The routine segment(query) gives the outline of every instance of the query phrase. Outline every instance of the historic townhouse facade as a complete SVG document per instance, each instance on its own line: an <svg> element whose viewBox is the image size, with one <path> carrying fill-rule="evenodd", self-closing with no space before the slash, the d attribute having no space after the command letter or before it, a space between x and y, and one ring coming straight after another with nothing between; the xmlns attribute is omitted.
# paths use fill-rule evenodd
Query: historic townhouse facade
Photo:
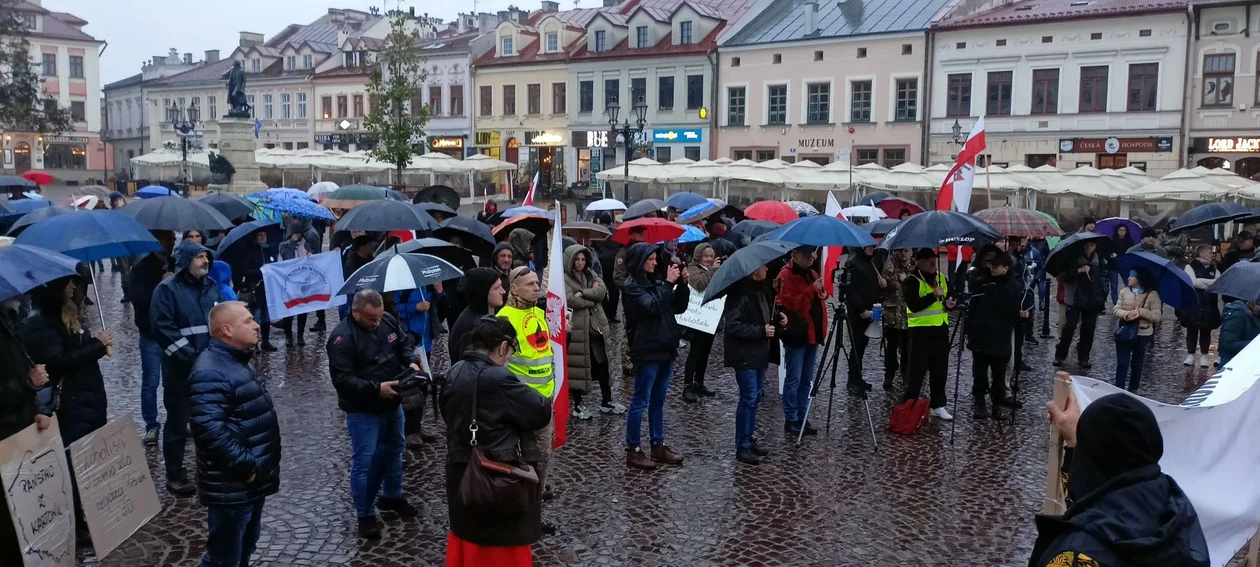
<svg viewBox="0 0 1260 567"><path fill-rule="evenodd" d="M1260 2L1201 0L1193 3L1193 43L1190 55L1192 72L1187 80L1186 97L1188 165L1230 169L1245 177L1255 179L1260 173L1260 71Z"/></svg>

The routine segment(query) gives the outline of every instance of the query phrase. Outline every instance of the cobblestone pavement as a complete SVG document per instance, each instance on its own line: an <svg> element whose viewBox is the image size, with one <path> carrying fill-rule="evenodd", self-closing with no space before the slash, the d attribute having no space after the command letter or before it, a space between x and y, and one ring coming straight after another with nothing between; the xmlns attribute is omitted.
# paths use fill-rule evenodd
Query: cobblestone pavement
<svg viewBox="0 0 1260 567"><path fill-rule="evenodd" d="M649 472L629 470L624 463L624 417L599 415L587 422L570 421L570 441L553 459L555 499L544 506L544 515L561 530L534 547L538 565L714 566L719 565L1024 565L1036 534L1031 520L1043 501L1048 432L1043 409L1053 390L1049 340L1026 350L1035 370L1024 374L1022 398L1028 402L1011 424L970 419L970 356L962 360L956 443L950 445L950 427L935 421L915 437L888 434L886 424L894 397L881 392L882 358L873 344L866 353L867 378L877 384L869 403L879 448L873 447L863 404L844 394L842 369L827 431L797 447L784 439L779 398L771 386L761 405L759 438L774 453L755 468L735 463L733 443L736 389L731 371L721 367L721 340L714 346L707 382L719 395L690 406L680 401L681 384L673 384L666 410L667 443L687 457L684 466ZM406 494L423 509L420 518L407 522L386 514L383 540L369 543L357 538L348 489L349 443L328 375L322 341L312 335L308 348L261 355L255 363L274 397L283 437L282 490L267 501L256 565L442 565L447 525L442 473L444 443L413 451L414 462L406 469ZM102 562L82 551L86 565L124 566L195 565L204 548L205 511L195 498L174 499L160 489L163 512ZM118 304L117 276L106 272L101 281L101 299L108 325L118 331L113 358L103 361L112 416L139 415L139 361L130 307ZM1207 377L1208 371L1181 367L1183 336L1169 309L1159 332L1142 393L1161 401L1179 401ZM1116 363L1110 318L1099 324L1093 359L1095 377L1110 378ZM822 429L829 419L826 389L810 419ZM163 478L160 449L147 449L155 479ZM614 377L618 399L628 404L631 383ZM443 428L429 417L426 428L439 433ZM950 396L955 388L951 359Z"/></svg>

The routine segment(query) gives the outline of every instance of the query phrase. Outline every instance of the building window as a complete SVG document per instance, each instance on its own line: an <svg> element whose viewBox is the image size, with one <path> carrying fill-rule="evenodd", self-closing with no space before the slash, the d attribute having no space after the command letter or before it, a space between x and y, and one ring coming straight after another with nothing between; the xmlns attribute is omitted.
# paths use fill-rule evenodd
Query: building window
<svg viewBox="0 0 1260 567"><path fill-rule="evenodd" d="M667 110L672 111L674 107L674 76L664 76L659 78L658 83L658 106L659 110Z"/></svg>
<svg viewBox="0 0 1260 567"><path fill-rule="evenodd" d="M645 48L649 47L648 40L648 26L638 26L636 29L636 48Z"/></svg>
<svg viewBox="0 0 1260 567"><path fill-rule="evenodd" d="M782 60L782 55L777 53L772 55L772 64L781 64Z"/></svg>
<svg viewBox="0 0 1260 567"><path fill-rule="evenodd" d="M57 101L50 98L46 98L43 102L44 109L43 110L45 115L50 117L54 115L58 112L59 107Z"/></svg>
<svg viewBox="0 0 1260 567"><path fill-rule="evenodd" d="M297 93L296 100L296 118L303 120L307 119L307 93ZM213 102L213 98L210 98L211 102Z"/></svg>
<svg viewBox="0 0 1260 567"><path fill-rule="evenodd" d="M594 52L603 52L606 48L606 30L596 30L594 37Z"/></svg>
<svg viewBox="0 0 1260 567"><path fill-rule="evenodd" d="M452 85L449 88L450 98L449 116L455 116L460 117L464 116L463 91L463 85Z"/></svg>
<svg viewBox="0 0 1260 567"><path fill-rule="evenodd" d="M820 50L818 50L814 52L814 61L823 61L824 59L824 52Z"/></svg>
<svg viewBox="0 0 1260 567"><path fill-rule="evenodd" d="M696 146L689 146L684 148L684 157L693 161L700 160L700 147Z"/></svg>
<svg viewBox="0 0 1260 567"><path fill-rule="evenodd" d="M883 166L887 168L891 168L905 163L906 151L905 149L886 149L883 151L884 157Z"/></svg>
<svg viewBox="0 0 1260 567"><path fill-rule="evenodd" d="M773 160L776 158L776 154L775 150L758 150L756 154L756 161L763 162Z"/></svg>
<svg viewBox="0 0 1260 567"><path fill-rule="evenodd" d="M655 159L662 163L667 163L672 160L672 148L668 146L660 146L655 149Z"/></svg>
<svg viewBox="0 0 1260 567"><path fill-rule="evenodd" d="M704 105L703 75L689 75L687 78L687 110L697 110Z"/></svg>
<svg viewBox="0 0 1260 567"><path fill-rule="evenodd" d="M479 90L479 116L491 116L493 113L493 107L492 94L493 90L491 86L481 86Z"/></svg>
<svg viewBox="0 0 1260 567"><path fill-rule="evenodd" d="M49 144L44 146L44 168L52 169L86 170L86 146L81 144Z"/></svg>
<svg viewBox="0 0 1260 567"><path fill-rule="evenodd" d="M619 100L619 79L605 79L604 105L606 109L610 104ZM629 110L628 106L626 110Z"/></svg>
<svg viewBox="0 0 1260 567"><path fill-rule="evenodd" d="M1158 73L1159 67L1157 63L1150 63L1146 64L1130 64L1129 70L1127 111L1152 112L1156 110L1158 85Z"/></svg>
<svg viewBox="0 0 1260 567"><path fill-rule="evenodd" d="M347 98L344 94L337 97L337 118L343 118L348 116L348 111Z"/></svg>
<svg viewBox="0 0 1260 567"><path fill-rule="evenodd" d="M867 48L863 47L856 48L856 58L867 58Z"/></svg>
<svg viewBox="0 0 1260 567"><path fill-rule="evenodd" d="M728 90L728 112L727 125L732 126L744 126L746 114L746 87L730 87Z"/></svg>
<svg viewBox="0 0 1260 567"><path fill-rule="evenodd" d="M501 37L501 56L513 56L513 37L509 36Z"/></svg>
<svg viewBox="0 0 1260 567"><path fill-rule="evenodd" d="M73 122L82 122L86 121L85 102L81 101L72 101L70 104L71 115Z"/></svg>
<svg viewBox="0 0 1260 567"><path fill-rule="evenodd" d="M871 81L856 81L851 83L851 111L850 122L870 122L872 118L871 108L872 104L872 91L873 85ZM813 103L813 90L815 86L826 86L824 85L811 85L810 90L810 98L811 106ZM811 122L812 120L812 109L811 111Z"/></svg>
<svg viewBox="0 0 1260 567"><path fill-rule="evenodd" d="M333 115L332 97L328 96L321 97L321 115L322 119L331 119Z"/></svg>
<svg viewBox="0 0 1260 567"><path fill-rule="evenodd" d="M740 160L745 159L752 160L753 156L752 150L733 150L732 155L732 159L736 160Z"/></svg>
<svg viewBox="0 0 1260 567"><path fill-rule="evenodd" d="M950 74L947 78L947 100L946 117L965 117L970 116L972 91L972 74L967 73L963 74Z"/></svg>
<svg viewBox="0 0 1260 567"><path fill-rule="evenodd" d="M579 81L579 113L593 113L593 81Z"/></svg>
<svg viewBox="0 0 1260 567"><path fill-rule="evenodd" d="M988 82L987 87L986 110L987 115L996 116L1009 116L1012 112L1012 97L1013 71L1003 71L1001 72L989 72L987 78Z"/></svg>
<svg viewBox="0 0 1260 567"><path fill-rule="evenodd" d="M548 32L546 35L546 48L548 53L555 53L559 51L558 44L558 40L559 40L557 32Z"/></svg>
<svg viewBox="0 0 1260 567"><path fill-rule="evenodd" d="M430 108L430 115L434 117L441 116L442 114L442 88L439 86L431 86L428 90L428 104Z"/></svg>
<svg viewBox="0 0 1260 567"><path fill-rule="evenodd" d="M261 58L252 58L251 61L251 71L256 73L261 72Z"/></svg>
<svg viewBox="0 0 1260 567"><path fill-rule="evenodd" d="M1041 41L1041 43L1046 44L1048 44L1053 42L1053 36L1042 36Z"/></svg>
<svg viewBox="0 0 1260 567"><path fill-rule="evenodd" d="M564 115L567 111L567 104L566 97L567 83L552 83L552 115Z"/></svg>
<svg viewBox="0 0 1260 567"><path fill-rule="evenodd" d="M44 76L57 76L57 55L54 53L46 53L42 55L42 59L41 74Z"/></svg>
<svg viewBox="0 0 1260 567"><path fill-rule="evenodd" d="M309 69L313 67L313 56L310 54L304 54L303 57L303 69Z"/></svg>
<svg viewBox="0 0 1260 567"><path fill-rule="evenodd" d="M1033 71L1032 106L1030 114L1057 114L1059 77L1059 69L1041 69Z"/></svg>
<svg viewBox="0 0 1260 567"><path fill-rule="evenodd" d="M1107 106L1109 71L1107 66L1081 67L1081 78L1079 112L1085 113L1107 112Z"/></svg>
<svg viewBox="0 0 1260 567"><path fill-rule="evenodd" d="M1152 30L1148 29L1141 29L1143 30L1139 30L1139 37L1151 37L1152 33Z"/></svg>
<svg viewBox="0 0 1260 567"><path fill-rule="evenodd" d="M296 69L296 56L291 55L286 57L285 62L285 66L286 70L292 70Z"/></svg>
<svg viewBox="0 0 1260 567"><path fill-rule="evenodd" d="M1095 33L1091 33L1091 35L1090 39L1093 40L1101 40L1103 35L1101 32L1093 32Z"/></svg>
<svg viewBox="0 0 1260 567"><path fill-rule="evenodd" d="M36 30L37 26L36 14L26 13L19 13L17 16L26 30Z"/></svg>
<svg viewBox="0 0 1260 567"><path fill-rule="evenodd" d="M69 56L69 76L72 78L84 78L84 71L83 56Z"/></svg>
<svg viewBox="0 0 1260 567"><path fill-rule="evenodd" d="M217 120L218 113L217 112L217 100L215 96L209 96L207 99L208 112L205 116L206 119L211 120ZM301 101L305 101L305 95L299 95ZM304 116L304 107L302 111Z"/></svg>
<svg viewBox="0 0 1260 567"><path fill-rule="evenodd" d="M516 116L516 100L515 85L504 85L502 89L503 93L503 116Z"/></svg>
<svg viewBox="0 0 1260 567"><path fill-rule="evenodd" d="M365 116L364 107L364 100L362 95L353 95L353 109L354 113L353 116L357 117L361 117Z"/></svg>
<svg viewBox="0 0 1260 567"><path fill-rule="evenodd" d="M273 119L273 95L269 94L265 94L263 97L264 106L263 113L263 118L268 120Z"/></svg>
<svg viewBox="0 0 1260 567"><path fill-rule="evenodd" d="M527 115L537 115L541 114L541 84L527 84Z"/></svg>
<svg viewBox="0 0 1260 567"><path fill-rule="evenodd" d="M730 66L733 67L740 67L741 63L741 58L739 57L732 57Z"/></svg>
<svg viewBox="0 0 1260 567"><path fill-rule="evenodd" d="M897 95L895 121L917 121L917 78L911 79L898 79L896 83Z"/></svg>
<svg viewBox="0 0 1260 567"><path fill-rule="evenodd" d="M408 106L410 114L412 117L420 116L424 107L423 101L418 90L416 95L411 97Z"/></svg>
<svg viewBox="0 0 1260 567"><path fill-rule="evenodd" d="M901 51L902 55L911 55L913 52L913 44L903 44Z"/></svg>
<svg viewBox="0 0 1260 567"><path fill-rule="evenodd" d="M854 165L862 165L870 163L878 163L880 151L877 149L857 149L853 152L856 157Z"/></svg>
<svg viewBox="0 0 1260 567"><path fill-rule="evenodd" d="M807 113L806 122L810 124L824 124L830 122L830 85L825 83L820 84L811 84L807 86ZM855 89L858 83L854 83Z"/></svg>
<svg viewBox="0 0 1260 567"><path fill-rule="evenodd" d="M356 52L351 51L349 52L343 52L343 67L355 67L358 65Z"/></svg>
<svg viewBox="0 0 1260 567"><path fill-rule="evenodd" d="M1227 54L1205 55L1203 67L1203 106L1223 106L1232 104L1233 87L1236 55L1232 53Z"/></svg>
<svg viewBox="0 0 1260 567"><path fill-rule="evenodd" d="M693 44L693 27L691 21L684 21L680 23L680 38L679 43L684 45Z"/></svg>
<svg viewBox="0 0 1260 567"><path fill-rule="evenodd" d="M636 104L640 101L646 101L646 78L631 78L630 89L631 103Z"/></svg>
<svg viewBox="0 0 1260 567"><path fill-rule="evenodd" d="M774 85L768 87L768 104L767 125L782 125L786 124L787 110L787 95L788 87L785 85Z"/></svg>
<svg viewBox="0 0 1260 567"><path fill-rule="evenodd" d="M288 93L282 93L280 96L280 100L281 118L287 120L292 118L291 109L291 102L292 95Z"/></svg>

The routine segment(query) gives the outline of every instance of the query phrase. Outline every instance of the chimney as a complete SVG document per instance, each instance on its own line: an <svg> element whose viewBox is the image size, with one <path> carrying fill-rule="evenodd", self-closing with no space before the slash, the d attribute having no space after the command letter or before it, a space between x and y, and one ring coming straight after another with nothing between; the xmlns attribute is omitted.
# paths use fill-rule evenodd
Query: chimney
<svg viewBox="0 0 1260 567"><path fill-rule="evenodd" d="M618 6L621 2L621 0L603 0L603 7L613 7Z"/></svg>
<svg viewBox="0 0 1260 567"><path fill-rule="evenodd" d="M192 53L184 53L183 56L183 63L189 65L193 64L193 60Z"/></svg>
<svg viewBox="0 0 1260 567"><path fill-rule="evenodd" d="M495 15L490 13L479 13L476 15L477 19L478 32L486 33L492 30L497 24L495 20Z"/></svg>
<svg viewBox="0 0 1260 567"><path fill-rule="evenodd" d="M165 64L167 57L163 55L156 55L152 57L152 65L159 66Z"/></svg>
<svg viewBox="0 0 1260 567"><path fill-rule="evenodd" d="M541 11L545 13L553 13L559 11L559 2L551 0L543 0L541 3Z"/></svg>
<svg viewBox="0 0 1260 567"><path fill-rule="evenodd" d="M244 48L248 48L258 46L263 44L265 38L264 34L242 31L239 34L239 47Z"/></svg>
<svg viewBox="0 0 1260 567"><path fill-rule="evenodd" d="M818 32L818 4L817 0L804 0L803 5L805 24L805 36L812 36Z"/></svg>
<svg viewBox="0 0 1260 567"><path fill-rule="evenodd" d="M415 17L415 8L416 7L413 6L409 7L409 16L414 19Z"/></svg>
<svg viewBox="0 0 1260 567"><path fill-rule="evenodd" d="M513 20L512 19L512 13L506 10L502 10L497 12L498 22L501 23Z"/></svg>
<svg viewBox="0 0 1260 567"><path fill-rule="evenodd" d="M217 49L213 50L205 50L204 61L207 63L213 63L219 61L220 57L220 52Z"/></svg>

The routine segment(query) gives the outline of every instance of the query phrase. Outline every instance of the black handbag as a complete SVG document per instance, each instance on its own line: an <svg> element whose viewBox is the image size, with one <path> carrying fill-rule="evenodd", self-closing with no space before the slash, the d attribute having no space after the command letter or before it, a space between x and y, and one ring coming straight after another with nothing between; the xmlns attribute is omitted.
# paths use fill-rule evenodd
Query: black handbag
<svg viewBox="0 0 1260 567"><path fill-rule="evenodd" d="M477 421L478 408L477 399L480 375L474 379L473 391L472 418L469 426L471 455L459 485L459 496L463 505L473 511L498 514L515 515L527 512L539 496L538 487L539 479L533 467L524 463L517 466L488 459L477 445L477 432L479 428ZM518 440L517 453L519 458L520 449Z"/></svg>
<svg viewBox="0 0 1260 567"><path fill-rule="evenodd" d="M1116 328L1114 337L1116 343L1129 343L1138 340L1138 333L1141 320L1139 316L1139 319L1132 321L1120 321ZM1140 310L1144 308L1146 301L1149 296L1149 291L1143 298L1142 302L1138 308Z"/></svg>

